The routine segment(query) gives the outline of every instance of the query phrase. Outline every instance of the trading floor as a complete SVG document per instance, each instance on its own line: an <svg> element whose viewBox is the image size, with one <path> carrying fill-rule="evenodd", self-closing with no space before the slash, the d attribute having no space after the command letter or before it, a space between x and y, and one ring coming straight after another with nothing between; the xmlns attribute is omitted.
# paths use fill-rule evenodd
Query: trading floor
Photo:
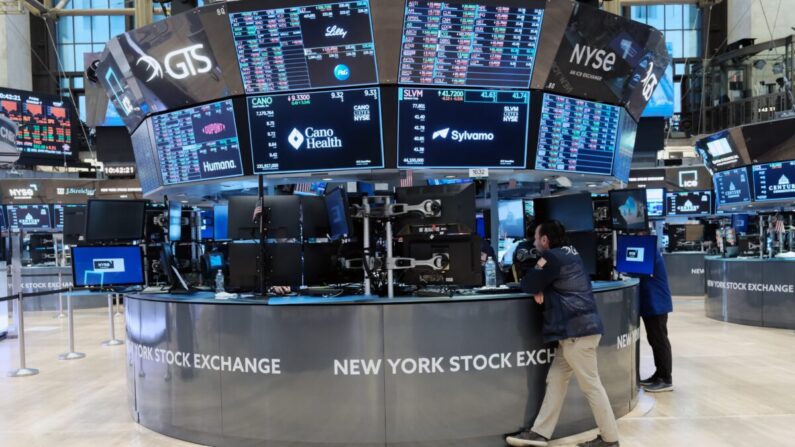
<svg viewBox="0 0 795 447"><path fill-rule="evenodd" d="M705 317L703 298L675 298L674 311L670 316L669 327L674 357L674 393L641 394L639 404L631 413L619 420L622 447L667 447L685 444L692 447L733 446L764 447L795 446L792 436L795 425L795 350L795 332L725 323ZM128 410L123 346L103 347L99 344L108 337L107 309L82 309L75 313L76 350L86 353L86 358L69 362L58 361L57 355L67 347L66 319L57 319L52 312L26 312L28 364L41 370L41 375L21 380L0 376L0 438L2 446L173 446L194 445L154 433L131 420ZM17 340L5 340L0 343L0 371L14 369L17 361ZM653 372L651 353L645 340L645 334L641 334L641 377ZM593 435L589 433L550 444L563 446L572 445Z"/></svg>

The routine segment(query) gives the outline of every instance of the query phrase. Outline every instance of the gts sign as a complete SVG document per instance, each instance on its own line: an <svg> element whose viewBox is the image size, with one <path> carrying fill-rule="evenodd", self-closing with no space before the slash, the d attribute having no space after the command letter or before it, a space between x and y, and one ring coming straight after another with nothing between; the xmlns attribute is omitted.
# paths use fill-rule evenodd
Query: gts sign
<svg viewBox="0 0 795 447"><path fill-rule="evenodd" d="M579 43L574 46L569 62L573 64L581 65L592 68L596 70L602 70L609 73L613 68L617 57L615 53L606 51L601 49L597 49L586 45L580 45Z"/></svg>
<svg viewBox="0 0 795 447"><path fill-rule="evenodd" d="M204 46L203 44L197 44L169 52L164 59L165 71L172 79L181 80L199 74L208 73L213 67L211 59L202 53ZM136 65L144 63L149 74L148 82L154 79L163 77L163 68L156 59L148 55L144 55L137 60Z"/></svg>

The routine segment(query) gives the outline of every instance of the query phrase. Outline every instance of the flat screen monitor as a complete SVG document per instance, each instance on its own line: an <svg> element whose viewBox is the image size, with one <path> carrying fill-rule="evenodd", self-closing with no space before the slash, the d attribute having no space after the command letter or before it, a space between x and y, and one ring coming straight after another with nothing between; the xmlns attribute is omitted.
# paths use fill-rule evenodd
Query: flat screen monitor
<svg viewBox="0 0 795 447"><path fill-rule="evenodd" d="M174 201L170 201L168 211L168 230L169 240L172 242L176 242L181 240L182 226L182 204Z"/></svg>
<svg viewBox="0 0 795 447"><path fill-rule="evenodd" d="M431 168L525 168L526 156L530 93L525 91L425 89L399 88L398 108L398 168L422 167Z"/></svg>
<svg viewBox="0 0 795 447"><path fill-rule="evenodd" d="M610 208L612 228L619 231L643 231L648 230L648 209L646 193L646 189L627 189L625 190L611 190L609 194Z"/></svg>
<svg viewBox="0 0 795 447"><path fill-rule="evenodd" d="M72 139L72 118L73 108L66 101L64 97L10 89L0 88L0 114L5 115L17 124L19 128L16 136L17 146L23 157L46 158L60 159L64 157L72 158L76 153Z"/></svg>
<svg viewBox="0 0 795 447"><path fill-rule="evenodd" d="M336 240L348 236L351 232L351 218L346 194L344 190L338 187L328 192L325 196L325 201L330 230L329 234L332 240Z"/></svg>
<svg viewBox="0 0 795 447"><path fill-rule="evenodd" d="M604 175L609 176L613 171L613 161L619 145L622 114L620 107L545 93L543 95L535 166L537 170Z"/></svg>
<svg viewBox="0 0 795 447"><path fill-rule="evenodd" d="M580 193L546 198L540 198L534 199L534 207L536 222L541 223L554 220L559 221L567 231L591 231L594 229L593 206L593 200L589 193Z"/></svg>
<svg viewBox="0 0 795 447"><path fill-rule="evenodd" d="M744 214L733 214L732 217L732 226L737 233L742 233L744 234L748 232L749 223L750 215Z"/></svg>
<svg viewBox="0 0 795 447"><path fill-rule="evenodd" d="M141 285L145 283L142 248L138 246L77 246L71 248L73 281L76 287L107 287Z"/></svg>
<svg viewBox="0 0 795 447"><path fill-rule="evenodd" d="M143 200L88 200L87 207L85 240L94 242L111 241L123 241L142 240L144 235L144 217L147 202Z"/></svg>
<svg viewBox="0 0 795 447"><path fill-rule="evenodd" d="M710 215L712 211L713 194L712 191L677 191L677 192L667 192L667 204L666 211L669 216L682 215L680 216L697 215Z"/></svg>
<svg viewBox="0 0 795 447"><path fill-rule="evenodd" d="M656 236L619 235L617 241L616 271L623 273L643 275L652 275L654 272L654 267L656 260L657 240Z"/></svg>
<svg viewBox="0 0 795 447"><path fill-rule="evenodd" d="M544 13L544 1L506 2L496 5L473 1L445 1L409 0L405 7L398 79L398 84L416 84L453 86L515 88L528 88L532 77Z"/></svg>
<svg viewBox="0 0 795 447"><path fill-rule="evenodd" d="M330 232L326 203L324 198L313 195L311 196L300 196L301 210L301 228L303 240L315 238L326 238Z"/></svg>
<svg viewBox="0 0 795 447"><path fill-rule="evenodd" d="M395 234L402 234L413 233L432 226L442 226L457 227L461 231L467 233L474 231L475 227L475 184L457 184L456 185L424 186L400 188L396 189L396 202L400 204L418 205L428 200L439 201L441 209L439 217L425 217L416 213L410 213L398 216L395 222Z"/></svg>
<svg viewBox="0 0 795 447"><path fill-rule="evenodd" d="M525 221L524 204L522 199L517 199L513 200L498 201L499 225L500 238L516 238L521 239L525 237Z"/></svg>
<svg viewBox="0 0 795 447"><path fill-rule="evenodd" d="M50 229L52 225L49 205L6 205L7 219L8 226L11 228L28 229Z"/></svg>
<svg viewBox="0 0 795 447"><path fill-rule="evenodd" d="M52 217L55 228L60 229L64 229L65 218L65 214L69 212L69 210L80 209L84 214L86 206L82 204L54 204Z"/></svg>
<svg viewBox="0 0 795 447"><path fill-rule="evenodd" d="M445 270L435 270L428 267L418 267L400 272L399 279L408 284L421 285L441 285L467 287L483 285L483 275L480 261L481 239L477 234L460 236L441 236L431 238L425 235L415 235L405 236L397 247L397 252L403 256L420 260L427 260L437 255L442 255L445 260Z"/></svg>
<svg viewBox="0 0 795 447"><path fill-rule="evenodd" d="M228 239L228 205L217 204L213 208L213 226L214 224L213 233L214 239L219 240L223 240Z"/></svg>
<svg viewBox="0 0 795 447"><path fill-rule="evenodd" d="M169 185L243 175L243 168L232 100L226 100L154 116L150 119L153 131L155 151L159 164L160 176L164 185Z"/></svg>
<svg viewBox="0 0 795 447"><path fill-rule="evenodd" d="M535 217L534 201L531 199L525 199L524 201L523 199L524 205L524 210L525 218L526 220L531 217Z"/></svg>
<svg viewBox="0 0 795 447"><path fill-rule="evenodd" d="M214 229L214 210L211 208L200 208L200 215L201 223L200 227L202 240L211 240L215 238Z"/></svg>
<svg viewBox="0 0 795 447"><path fill-rule="evenodd" d="M251 3L230 4L230 18L234 42L246 94L255 94L324 88L334 88L378 83L378 78L369 1L349 1L272 9L251 10Z"/></svg>
<svg viewBox="0 0 795 447"><path fill-rule="evenodd" d="M375 88L248 97L248 112L251 131L252 156L255 174L370 169L384 167L383 144L381 130L380 90Z"/></svg>
<svg viewBox="0 0 795 447"><path fill-rule="evenodd" d="M229 281L229 289L236 291L250 291L259 289L258 273L260 258L264 255L267 267L266 276L266 281L269 286L297 286L301 284L302 265L301 254L301 244L289 243L267 244L264 253L258 242L234 242L228 245Z"/></svg>
<svg viewBox="0 0 795 447"><path fill-rule="evenodd" d="M289 195L291 196L263 196L263 207L268 216L265 223L266 233L266 238L277 239L296 239L301 237L300 230L300 196ZM259 200L255 196L238 196L229 198L228 238L234 240L242 240L259 239L259 219L254 217L254 212Z"/></svg>
<svg viewBox="0 0 795 447"><path fill-rule="evenodd" d="M755 165L752 166L752 170L754 190L754 200L763 202L780 201L792 201L795 197L795 161L787 161L774 163Z"/></svg>
<svg viewBox="0 0 795 447"><path fill-rule="evenodd" d="M585 270L589 275L595 275L597 270L597 239L596 234L590 231L584 231L582 232L567 232L566 235L570 243L577 251L583 262Z"/></svg>
<svg viewBox="0 0 795 447"><path fill-rule="evenodd" d="M700 224L691 224L687 225L684 225L685 229L685 240L693 242L700 242L704 240L705 229L704 225Z"/></svg>
<svg viewBox="0 0 795 447"><path fill-rule="evenodd" d="M646 193L648 216L651 217L665 217L666 190L663 188L647 188Z"/></svg>
<svg viewBox="0 0 795 447"><path fill-rule="evenodd" d="M68 245L76 245L80 240L80 238L85 236L86 210L86 205L65 205L61 211L62 211L64 243Z"/></svg>
<svg viewBox="0 0 795 447"><path fill-rule="evenodd" d="M696 151L704 161L705 166L712 171L730 169L737 166L749 163L750 160L746 146L742 136L741 128L733 128L727 130L721 131L697 141L695 147Z"/></svg>
<svg viewBox="0 0 795 447"><path fill-rule="evenodd" d="M747 167L733 169L726 171L716 172L713 176L717 205L719 206L745 204L752 202L751 184Z"/></svg>

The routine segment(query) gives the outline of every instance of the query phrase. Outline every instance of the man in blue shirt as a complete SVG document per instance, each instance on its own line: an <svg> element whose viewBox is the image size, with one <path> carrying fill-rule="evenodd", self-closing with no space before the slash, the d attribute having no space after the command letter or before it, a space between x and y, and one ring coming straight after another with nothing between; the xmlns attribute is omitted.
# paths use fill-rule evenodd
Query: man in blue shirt
<svg viewBox="0 0 795 447"><path fill-rule="evenodd" d="M640 381L641 386L649 393L673 391L672 378L672 355L670 342L668 336L667 325L668 315L673 309L671 292L668 283L667 273L662 255L656 250L656 254L653 275L640 277L640 315L643 321L647 334L647 339L652 349L656 372L648 378Z"/></svg>
<svg viewBox="0 0 795 447"><path fill-rule="evenodd" d="M553 433L559 418L570 378L574 374L581 390L587 399L602 435L577 447L619 447L617 424L606 392L599 377L597 366L597 348L603 332L603 325L597 310L590 278L578 253L566 240L565 228L557 220L541 224L536 228L534 246L541 255L535 267L526 272L521 282L521 287L526 293L531 294L539 305L543 304L543 341L557 343L554 359L548 373L544 400L532 428L505 439L510 446L546 446Z"/></svg>

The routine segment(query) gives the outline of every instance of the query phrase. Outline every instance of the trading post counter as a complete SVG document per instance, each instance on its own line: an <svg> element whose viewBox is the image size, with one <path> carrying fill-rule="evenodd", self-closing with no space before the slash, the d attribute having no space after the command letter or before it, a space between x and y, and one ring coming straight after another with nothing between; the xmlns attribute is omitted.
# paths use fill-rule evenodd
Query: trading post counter
<svg viewBox="0 0 795 447"><path fill-rule="evenodd" d="M676 296L702 296L706 293L705 288L705 252L674 252L672 253L664 253L663 256L669 279L669 284L672 294Z"/></svg>
<svg viewBox="0 0 795 447"><path fill-rule="evenodd" d="M473 447L504 446L503 435L520 429L534 419L543 398L546 372L553 358L553 347L541 342L542 315L539 306L525 294L470 295L436 298L378 298L372 297L239 299L216 301L210 292L188 296L127 294L126 317L129 401L133 418L146 427L169 436L207 445L316 446L469 446ZM596 299L606 329L598 353L600 374L617 417L627 414L637 401L638 282L634 280L595 284ZM596 427L587 402L572 379L556 437L578 433Z"/></svg>
<svg viewBox="0 0 795 447"><path fill-rule="evenodd" d="M755 258L724 258L716 256L706 257L707 291L705 311L707 317L723 321L748 325L776 328L795 329L795 260L784 258L761 259Z"/></svg>

